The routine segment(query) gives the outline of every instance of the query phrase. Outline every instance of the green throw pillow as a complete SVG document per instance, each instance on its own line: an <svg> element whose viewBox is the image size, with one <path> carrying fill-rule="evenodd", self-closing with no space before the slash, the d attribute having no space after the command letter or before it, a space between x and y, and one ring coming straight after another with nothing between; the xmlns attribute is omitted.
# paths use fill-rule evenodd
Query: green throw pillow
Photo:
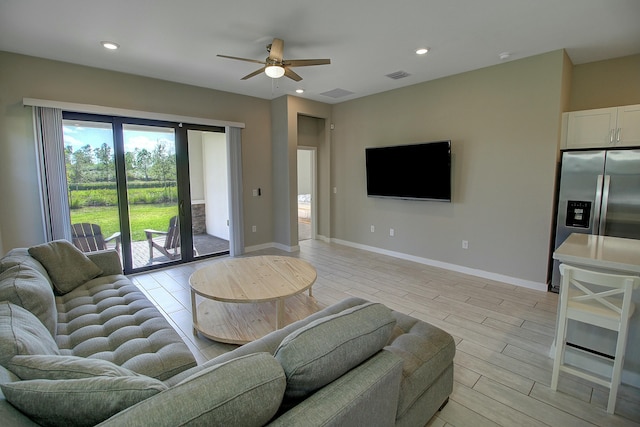
<svg viewBox="0 0 640 427"><path fill-rule="evenodd" d="M167 389L166 385L160 381L149 377L140 376L112 377L100 376L96 377L70 380L38 380L20 381L2 384L0 386L7 400L15 407L27 415L34 421L43 426L62 426L66 427L81 426L92 426L133 405Z"/></svg>
<svg viewBox="0 0 640 427"><path fill-rule="evenodd" d="M53 283L54 288L58 294L64 294L74 289L78 286L102 274L102 270L82 252L69 242L65 240L57 240L51 242L31 247L28 251L30 255L42 264L47 271Z"/></svg>
<svg viewBox="0 0 640 427"><path fill-rule="evenodd" d="M395 319L387 307L378 303L366 303L317 320L293 332L283 340L273 356L281 363L287 377L287 388L285 394L285 407L303 399L338 378L376 353L386 345L395 325Z"/></svg>
<svg viewBox="0 0 640 427"><path fill-rule="evenodd" d="M7 368L23 380L44 379L52 380L75 379L88 378L98 376L118 377L121 376L135 376L139 375L132 371L105 360L63 355L58 356L46 355L30 355L28 356L14 356L8 363Z"/></svg>

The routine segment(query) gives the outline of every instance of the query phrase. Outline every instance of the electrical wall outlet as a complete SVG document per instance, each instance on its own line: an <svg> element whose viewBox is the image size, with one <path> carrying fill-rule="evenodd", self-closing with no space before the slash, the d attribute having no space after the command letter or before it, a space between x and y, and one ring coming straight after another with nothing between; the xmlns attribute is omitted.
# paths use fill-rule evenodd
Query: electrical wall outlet
<svg viewBox="0 0 640 427"><path fill-rule="evenodd" d="M254 225L252 227L252 232L257 232L257 227L258 226Z"/></svg>
<svg viewBox="0 0 640 427"><path fill-rule="evenodd" d="M375 232L375 227L376 226L372 225L371 224L370 229L372 233Z"/></svg>
<svg viewBox="0 0 640 427"><path fill-rule="evenodd" d="M391 229L390 227L389 234L392 238L395 234L395 230L392 228Z"/></svg>
<svg viewBox="0 0 640 427"><path fill-rule="evenodd" d="M469 242L466 240L462 240L462 248L464 249L468 249L469 245Z"/></svg>

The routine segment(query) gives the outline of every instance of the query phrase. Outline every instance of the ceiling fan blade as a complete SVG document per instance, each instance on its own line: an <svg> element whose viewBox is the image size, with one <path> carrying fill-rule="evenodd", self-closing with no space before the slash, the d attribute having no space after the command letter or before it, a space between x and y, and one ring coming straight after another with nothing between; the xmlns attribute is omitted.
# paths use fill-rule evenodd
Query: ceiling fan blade
<svg viewBox="0 0 640 427"><path fill-rule="evenodd" d="M274 61L281 62L283 59L283 50L284 42L282 39L274 38L271 44L270 50L269 53L269 59L276 60Z"/></svg>
<svg viewBox="0 0 640 427"><path fill-rule="evenodd" d="M298 60L288 60L284 61L283 65L291 67L313 66L316 65L327 65L331 63L330 59L302 59Z"/></svg>
<svg viewBox="0 0 640 427"><path fill-rule="evenodd" d="M297 82L301 81L302 79L302 77L297 74L289 68L287 67L285 67L285 76Z"/></svg>
<svg viewBox="0 0 640 427"><path fill-rule="evenodd" d="M266 67L263 67L243 77L241 80L246 80L250 78L260 74L264 72L265 68Z"/></svg>
<svg viewBox="0 0 640 427"><path fill-rule="evenodd" d="M216 55L219 57L236 60L261 64L265 64L265 62L263 61L256 60L244 58L230 56L217 54L219 55Z"/></svg>

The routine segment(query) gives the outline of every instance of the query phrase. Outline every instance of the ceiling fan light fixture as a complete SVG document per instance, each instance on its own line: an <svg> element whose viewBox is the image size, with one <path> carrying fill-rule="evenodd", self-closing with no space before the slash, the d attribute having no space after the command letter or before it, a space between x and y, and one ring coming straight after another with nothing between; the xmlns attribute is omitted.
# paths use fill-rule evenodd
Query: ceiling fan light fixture
<svg viewBox="0 0 640 427"><path fill-rule="evenodd" d="M270 77L275 79L284 76L285 72L285 70L282 66L276 65L268 65L265 69L265 74Z"/></svg>

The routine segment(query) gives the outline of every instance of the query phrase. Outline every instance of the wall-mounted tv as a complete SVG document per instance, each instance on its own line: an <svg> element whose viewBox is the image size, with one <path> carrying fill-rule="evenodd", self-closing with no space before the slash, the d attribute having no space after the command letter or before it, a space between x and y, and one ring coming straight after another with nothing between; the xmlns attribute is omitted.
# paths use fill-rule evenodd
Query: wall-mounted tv
<svg viewBox="0 0 640 427"><path fill-rule="evenodd" d="M418 200L451 201L451 141L439 141L435 142L385 147L371 147L365 149L366 163L367 196Z"/></svg>

